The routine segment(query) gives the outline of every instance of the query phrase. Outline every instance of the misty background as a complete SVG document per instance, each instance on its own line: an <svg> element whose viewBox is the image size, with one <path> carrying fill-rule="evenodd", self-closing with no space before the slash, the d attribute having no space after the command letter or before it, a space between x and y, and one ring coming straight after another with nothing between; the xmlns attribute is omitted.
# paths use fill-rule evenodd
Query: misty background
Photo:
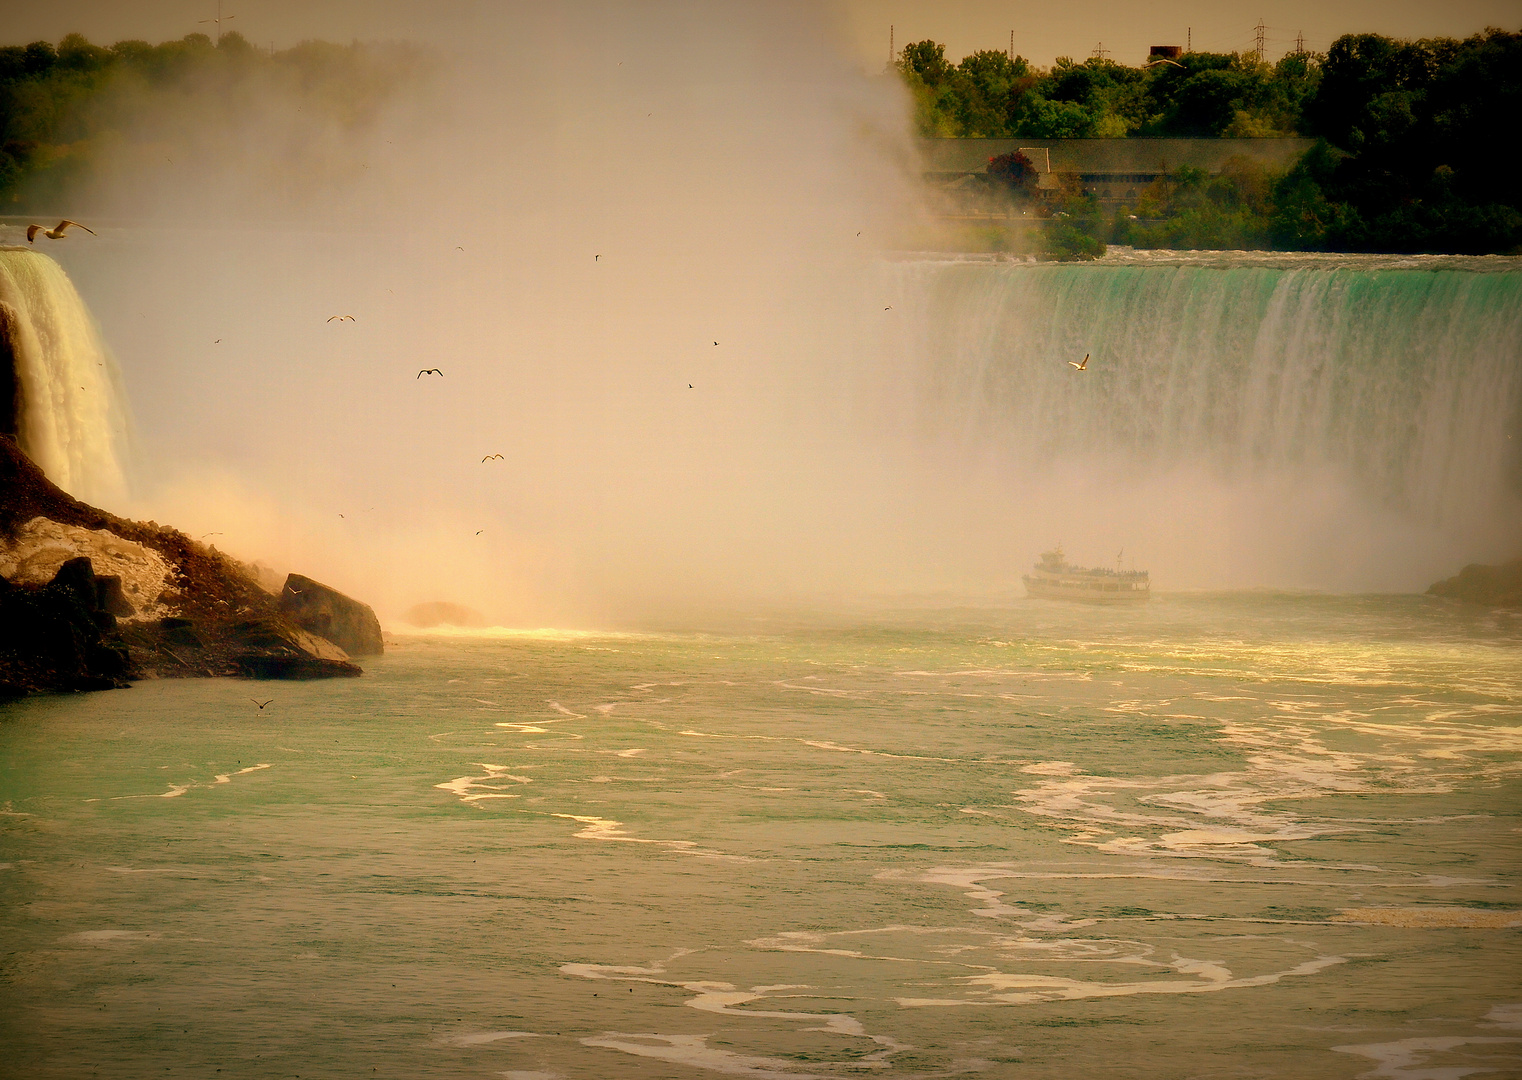
<svg viewBox="0 0 1522 1080"><path fill-rule="evenodd" d="M121 364L134 419L137 489L117 511L164 521L242 558L308 574L373 603L386 619L423 600L465 602L505 625L637 624L767 606L931 594L969 599L1016 595L1020 571L1059 539L1077 563L1108 564L1122 548L1164 588L1419 589L1465 560L1505 555L1516 504L1457 527L1360 498L1333 469L1309 487L1300 475L1232 476L1199 459L1149 473L1096 457L1034 457L1019 439L970 437L935 394L934 371L958 332L893 252L923 221L904 96L898 82L866 73L854 44L863 11L794 4L580 4L552 8L366 6L376 39L416 39L424 48L394 53L398 80L362 118L314 105L311 87L253 76L213 94L150 95L106 163L58 208L100 232L46 248L68 268ZM317 5L284 25L341 38L345 6ZM168 5L140 10L140 29L83 28L99 40L152 34L150 23L197 14ZM1078 336L1049 343L1054 370L1088 349ZM240 8L234 28L259 43L252 16Z"/></svg>

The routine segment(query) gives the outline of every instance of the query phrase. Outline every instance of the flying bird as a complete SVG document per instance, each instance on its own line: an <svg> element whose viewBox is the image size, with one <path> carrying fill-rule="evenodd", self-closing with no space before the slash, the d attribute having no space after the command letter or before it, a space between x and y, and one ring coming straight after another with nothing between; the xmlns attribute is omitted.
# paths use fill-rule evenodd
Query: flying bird
<svg viewBox="0 0 1522 1080"><path fill-rule="evenodd" d="M505 460L502 454L498 453L485 456L481 459L483 463L491 459Z"/></svg>
<svg viewBox="0 0 1522 1080"><path fill-rule="evenodd" d="M1085 370L1089 359L1089 354L1086 354L1082 362L1067 361L1069 365L1080 371Z"/></svg>
<svg viewBox="0 0 1522 1080"><path fill-rule="evenodd" d="M36 235L40 232L51 239L57 239L64 238L65 230L71 226L80 228L94 235L98 235L87 227L77 222L63 218L55 229L46 229L42 226L35 224L29 225L27 229L27 238L29 243L33 243Z"/></svg>
<svg viewBox="0 0 1522 1080"><path fill-rule="evenodd" d="M438 374L441 378L443 374L441 370L436 368L424 369L419 371L415 379L420 379L423 374Z"/></svg>
<svg viewBox="0 0 1522 1080"><path fill-rule="evenodd" d="M268 704L272 703L273 699L269 699L263 702L261 702L256 699L248 699L257 705L261 712Z"/></svg>
<svg viewBox="0 0 1522 1080"><path fill-rule="evenodd" d="M689 382L689 389L694 388L693 384L690 384Z"/></svg>
<svg viewBox="0 0 1522 1080"><path fill-rule="evenodd" d="M327 321L357 321L353 315L336 315L331 317Z"/></svg>
<svg viewBox="0 0 1522 1080"><path fill-rule="evenodd" d="M474 535L481 535L484 530L477 530Z"/></svg>
<svg viewBox="0 0 1522 1080"><path fill-rule="evenodd" d="M594 262L599 261L600 259L600 254L595 254L594 257Z"/></svg>
<svg viewBox="0 0 1522 1080"><path fill-rule="evenodd" d="M713 344L714 346L718 346L720 344L716 341L714 341Z"/></svg>

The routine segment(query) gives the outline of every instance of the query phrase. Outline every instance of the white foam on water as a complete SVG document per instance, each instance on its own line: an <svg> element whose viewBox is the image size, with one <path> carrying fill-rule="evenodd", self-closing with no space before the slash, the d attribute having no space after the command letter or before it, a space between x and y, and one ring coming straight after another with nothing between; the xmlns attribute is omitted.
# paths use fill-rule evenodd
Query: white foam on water
<svg viewBox="0 0 1522 1080"><path fill-rule="evenodd" d="M1304 812L1305 801L1351 794L1442 794L1462 780L1497 777L1518 768L1519 728L1436 721L1409 723L1372 722L1354 711L1329 707L1325 701L1272 703L1296 714L1291 722L1220 721L1219 743L1244 753L1247 768L1229 772L1138 777L1092 776L1070 762L1039 762L1020 771L1051 778L1011 794L1023 812L1061 824L1069 830L1067 842L1118 855L1222 859L1262 866L1284 865L1285 857L1274 844L1363 830L1363 825L1349 819L1317 820ZM1377 740L1358 752L1328 746L1327 740L1340 732L1351 732Z"/></svg>
<svg viewBox="0 0 1522 1080"><path fill-rule="evenodd" d="M1374 1069L1358 1074L1358 1080L1460 1080L1467 1076L1490 1073L1517 1075L1517 1066L1522 1064L1522 1054L1486 1054L1477 1062L1473 1050L1464 1054L1465 1064L1428 1067L1433 1058L1462 1047L1522 1044L1522 1038L1491 1036L1446 1036L1408 1038L1387 1043L1337 1046L1329 1048L1336 1052L1369 1058L1377 1063Z"/></svg>
<svg viewBox="0 0 1522 1080"><path fill-rule="evenodd" d="M1217 962L1176 956L1167 966L1194 979L1120 983L1109 983L1030 974L997 972L967 977L964 981L971 987L987 987L986 996L977 999L988 1003L1023 1004L1149 994L1185 994L1208 993L1274 984L1288 977L1311 975L1346 961L1346 957L1323 955L1286 970L1245 977L1234 977L1229 969Z"/></svg>
<svg viewBox="0 0 1522 1080"><path fill-rule="evenodd" d="M1489 1010L1484 1018L1485 1026L1495 1026L1510 1029L1522 1030L1522 1003L1508 1003L1495 1006Z"/></svg>
<svg viewBox="0 0 1522 1080"><path fill-rule="evenodd" d="M233 776L239 776L272 767L268 764L262 763L238 770L230 774L217 774L214 778L214 784L224 784L230 782Z"/></svg>
<svg viewBox="0 0 1522 1080"><path fill-rule="evenodd" d="M708 858L746 862L754 861L747 857L703 848L693 841L644 838L629 836L624 831L624 822L592 816L563 813L549 813L548 816L571 820L583 825L582 829L573 834L577 838L590 840L646 844L663 847L676 853Z"/></svg>
<svg viewBox="0 0 1522 1080"><path fill-rule="evenodd" d="M537 1033L518 1031L490 1031L462 1033L441 1037L438 1041L443 1044L462 1047L484 1045L507 1039L532 1038L542 1037Z"/></svg>
<svg viewBox="0 0 1522 1080"><path fill-rule="evenodd" d="M517 794L507 793L502 785L489 782L496 780L508 780L520 784L533 783L532 779L509 771L517 766L497 765L486 763L473 763L486 770L485 775L461 777L434 785L435 789L445 790L457 796L462 802L473 805L484 800L519 798Z"/></svg>
<svg viewBox="0 0 1522 1080"><path fill-rule="evenodd" d="M547 1071L509 1070L498 1074L508 1080L562 1080L563 1074Z"/></svg>
<svg viewBox="0 0 1522 1080"><path fill-rule="evenodd" d="M694 995L685 1004L700 1011L750 1019L773 1019L823 1022L821 1026L805 1027L799 1030L868 1039L882 1048L866 1055L851 1058L850 1063L857 1066L878 1068L887 1066L887 1058L909 1047L885 1036L873 1035L854 1017L849 1014L739 1008L752 1002L762 1001L787 991L813 989L805 984L771 984L754 986L745 991L730 983L710 981L684 981L658 978L668 973L665 965L697 950L680 950L666 961L649 967L571 963L560 965L563 973L592 979L634 981L679 987ZM703 1055L704 1065L695 1060L686 1062L713 1069L720 1060L735 1066L736 1060ZM745 1068L762 1067L755 1064L770 1059L745 1059ZM620 1036L664 1039L664 1036ZM781 1062L783 1067L793 1067L791 1063ZM760 1073L747 1073L743 1075L764 1075ZM798 1076L792 1072L781 1075ZM703 1051L709 1049L700 1042Z"/></svg>
<svg viewBox="0 0 1522 1080"><path fill-rule="evenodd" d="M689 1035L633 1034L610 1032L600 1037L583 1038L578 1041L587 1046L615 1049L631 1054L727 1074L755 1078L759 1080L826 1080L817 1074L797 1072L793 1063L785 1060L746 1055L706 1046L711 1035Z"/></svg>

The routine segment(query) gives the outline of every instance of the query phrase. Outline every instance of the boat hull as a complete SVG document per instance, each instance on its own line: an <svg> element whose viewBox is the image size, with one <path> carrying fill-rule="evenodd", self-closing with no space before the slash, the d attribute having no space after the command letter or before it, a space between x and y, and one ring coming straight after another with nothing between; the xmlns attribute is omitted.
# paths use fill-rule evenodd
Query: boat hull
<svg viewBox="0 0 1522 1080"><path fill-rule="evenodd" d="M1139 588L1129 587L1128 583L1109 581L1063 581L1024 576L1023 580L1029 596L1033 598L1052 599L1099 605L1117 605L1130 606L1144 603L1150 599L1150 585Z"/></svg>

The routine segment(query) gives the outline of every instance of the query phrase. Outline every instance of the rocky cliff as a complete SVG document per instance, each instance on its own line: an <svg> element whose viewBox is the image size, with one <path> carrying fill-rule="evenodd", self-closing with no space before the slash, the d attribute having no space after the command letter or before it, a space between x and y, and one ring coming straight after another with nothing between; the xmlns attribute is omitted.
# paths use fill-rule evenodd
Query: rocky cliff
<svg viewBox="0 0 1522 1080"><path fill-rule="evenodd" d="M30 691L96 689L126 685L132 678L230 676L261 678L316 678L362 674L340 646L302 626L233 559L168 527L120 518L75 499L51 483L10 437L0 434L0 685L0 694L12 696ZM369 608L329 589L328 611L345 611L345 626L356 622L355 610ZM373 651L379 652L377 623Z"/></svg>
<svg viewBox="0 0 1522 1080"><path fill-rule="evenodd" d="M1426 591L1431 595L1484 606L1522 609L1522 558L1500 565L1469 564L1457 575L1434 584Z"/></svg>

